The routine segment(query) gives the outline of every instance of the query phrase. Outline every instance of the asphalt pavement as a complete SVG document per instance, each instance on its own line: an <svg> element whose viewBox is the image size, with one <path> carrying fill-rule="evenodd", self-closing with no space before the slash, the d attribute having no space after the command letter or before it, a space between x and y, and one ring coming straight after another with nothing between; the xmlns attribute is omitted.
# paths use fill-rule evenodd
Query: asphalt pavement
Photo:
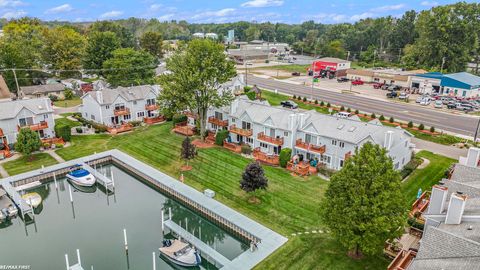
<svg viewBox="0 0 480 270"><path fill-rule="evenodd" d="M248 75L248 84L251 85L255 84L260 87L271 90L277 90L282 93L293 95L300 95L308 98L312 97L319 100L333 104L359 110L363 112L372 113L379 115L383 114L386 117L393 117L396 119L404 121L412 121L417 124L422 123L427 126L434 126L435 128L457 134L473 137L479 118L457 114L436 111L425 108L404 103L395 103L358 96L354 94L333 92L326 89L315 88L283 82L277 80L264 78Z"/></svg>

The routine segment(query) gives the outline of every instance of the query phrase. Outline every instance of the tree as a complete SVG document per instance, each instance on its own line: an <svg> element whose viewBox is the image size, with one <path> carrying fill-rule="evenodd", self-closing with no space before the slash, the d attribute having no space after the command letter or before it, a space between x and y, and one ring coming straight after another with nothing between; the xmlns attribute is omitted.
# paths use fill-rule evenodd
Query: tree
<svg viewBox="0 0 480 270"><path fill-rule="evenodd" d="M43 34L44 38L43 54L44 62L49 63L53 69L70 70L82 68L82 60L84 55L86 42L85 37L70 27L58 27L56 28L44 30ZM60 77L70 77L75 74L80 76L79 72L71 72L59 72Z"/></svg>
<svg viewBox="0 0 480 270"><path fill-rule="evenodd" d="M144 51L137 51L131 48L123 48L113 51L112 57L103 63L104 72L103 72L108 82L113 86L123 86L125 87L133 85L151 84L155 75L156 60L148 53Z"/></svg>
<svg viewBox="0 0 480 270"><path fill-rule="evenodd" d="M367 142L360 150L355 150L355 155L348 159L342 169L332 176L324 198L322 202L322 216L326 226L331 230L335 238L345 247L354 251L353 256L360 257L362 253L369 254L377 254L382 252L385 241L397 237L402 234L406 217L406 205L401 189L401 177L398 171L393 169L393 162L383 147Z"/></svg>
<svg viewBox="0 0 480 270"><path fill-rule="evenodd" d="M135 40L133 36L133 33L126 28L115 22L109 21L98 21L91 25L91 26L89 30L91 32L113 32L119 41L122 48L134 48L135 46Z"/></svg>
<svg viewBox="0 0 480 270"><path fill-rule="evenodd" d="M223 45L219 44L207 39L195 39L188 44L187 48L182 51L176 53L167 60L167 68L171 73L160 76L158 81L162 87L158 100L160 105L166 109L175 113L187 110L197 113L200 127L200 134L203 140L206 136L205 134L208 109L212 107L221 107L230 104L234 97L232 93L227 90L221 89L221 85L229 80L236 75L236 73L233 62L226 59L223 49Z"/></svg>
<svg viewBox="0 0 480 270"><path fill-rule="evenodd" d="M261 189L265 190L268 186L268 179L265 177L263 168L261 166L258 162L253 162L248 164L242 176L242 180L240 182L240 188L248 193L254 193L254 195L257 190ZM255 195L251 199L258 200Z"/></svg>
<svg viewBox="0 0 480 270"><path fill-rule="evenodd" d="M288 162L291 158L292 153L292 149L288 148L282 148L280 152L279 159L280 166L284 168L286 167Z"/></svg>
<svg viewBox="0 0 480 270"><path fill-rule="evenodd" d="M31 153L40 149L42 143L39 136L37 132L33 131L29 128L22 128L17 136L17 141L15 145L15 150L29 157Z"/></svg>
<svg viewBox="0 0 480 270"><path fill-rule="evenodd" d="M102 69L104 62L109 59L113 56L113 52L120 47L120 41L113 32L92 32L88 37L85 53L84 66L85 69ZM89 72L91 73L98 74L102 74L102 72Z"/></svg>
<svg viewBox="0 0 480 270"><path fill-rule="evenodd" d="M140 38L140 47L146 51L156 58L161 58L163 55L163 39L161 34L157 32L153 32L149 31L150 32L145 32Z"/></svg>
<svg viewBox="0 0 480 270"><path fill-rule="evenodd" d="M258 40L260 37L261 32L260 31L256 26L252 25L245 31L246 39L247 41Z"/></svg>
<svg viewBox="0 0 480 270"><path fill-rule="evenodd" d="M189 160L193 159L197 154L196 148L195 145L192 144L190 138L187 136L182 143L182 145L181 158L185 160L187 164L187 168L188 166L188 164Z"/></svg>
<svg viewBox="0 0 480 270"><path fill-rule="evenodd" d="M67 90L64 90L64 96L66 100L70 100L73 99L74 95L73 91L69 89L65 89Z"/></svg>

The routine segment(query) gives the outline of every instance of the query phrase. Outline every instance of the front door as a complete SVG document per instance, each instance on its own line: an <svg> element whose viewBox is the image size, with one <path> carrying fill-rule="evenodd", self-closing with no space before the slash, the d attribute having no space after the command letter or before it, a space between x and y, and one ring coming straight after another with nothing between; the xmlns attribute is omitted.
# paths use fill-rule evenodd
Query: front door
<svg viewBox="0 0 480 270"><path fill-rule="evenodd" d="M111 121L114 125L118 125L119 121L119 120L118 116L113 116L115 117L111 117Z"/></svg>
<svg viewBox="0 0 480 270"><path fill-rule="evenodd" d="M40 138L45 138L45 135L44 130L40 130L38 131Z"/></svg>

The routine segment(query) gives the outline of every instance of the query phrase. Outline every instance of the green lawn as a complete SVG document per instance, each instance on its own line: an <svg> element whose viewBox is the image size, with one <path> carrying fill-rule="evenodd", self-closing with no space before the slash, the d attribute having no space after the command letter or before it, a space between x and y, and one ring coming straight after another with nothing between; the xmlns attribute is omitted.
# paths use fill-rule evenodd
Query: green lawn
<svg viewBox="0 0 480 270"><path fill-rule="evenodd" d="M10 175L14 175L22 173L41 168L42 164L46 167L52 165L57 164L56 160L47 153L38 153L33 155L33 159L31 160L27 157L23 156L15 160L4 163L3 166Z"/></svg>
<svg viewBox="0 0 480 270"><path fill-rule="evenodd" d="M81 124L81 123L77 121L73 121L69 119L65 118L67 117L65 115L64 117L55 119L55 124L58 125L66 125L70 127L71 128L76 126L80 126Z"/></svg>
<svg viewBox="0 0 480 270"><path fill-rule="evenodd" d="M263 91L262 92L262 97L266 99L271 105L275 106L279 106L281 101L287 100L291 97L283 94L274 94L276 93L269 91L265 90ZM329 114L328 109L323 107L315 106L310 104L306 104L302 102L295 102L298 104L299 108L307 110L315 110L321 113L325 114Z"/></svg>
<svg viewBox="0 0 480 270"><path fill-rule="evenodd" d="M73 107L81 104L82 102L80 98L78 97L74 97L73 99L69 100L58 100L52 103L58 107L62 107L66 108L69 107Z"/></svg>
<svg viewBox="0 0 480 270"><path fill-rule="evenodd" d="M306 65L293 64L289 65L282 65L270 66L254 68L253 70L261 70L259 69L266 70L279 70L289 72L299 72L303 74L306 74L307 69L312 66L310 65Z"/></svg>
<svg viewBox="0 0 480 270"><path fill-rule="evenodd" d="M306 179L291 176L286 170L264 166L266 175L270 181L268 191L260 193L261 204L249 204L247 195L239 189L239 181L242 173L249 160L218 147L209 149L200 149L198 157L191 163L193 170L184 173L185 183L201 191L206 188L210 188L216 192L216 199L278 232L288 237L293 233L322 228L322 223L319 216L319 203L328 184L329 183L317 177L310 177ZM68 160L113 148L117 148L143 161L176 178L180 176L179 168L183 164L179 158L181 141L184 137L170 133L171 123L142 128L128 134L113 136L105 135L83 136L72 136L72 147L56 150L59 155ZM353 260L346 256L346 251L334 240L326 234L319 234L302 237L293 237L280 251L273 254L257 268L264 269L383 269L388 265L388 261L381 256L367 258L359 261Z"/></svg>
<svg viewBox="0 0 480 270"><path fill-rule="evenodd" d="M446 157L439 155L434 154L428 151L421 151L415 156L428 159L431 163L426 167L422 169L418 169L413 172L406 181L402 183L402 189L409 203L410 204L414 202L416 198L419 187L423 191L430 190L432 186L445 177L445 172L456 160Z"/></svg>

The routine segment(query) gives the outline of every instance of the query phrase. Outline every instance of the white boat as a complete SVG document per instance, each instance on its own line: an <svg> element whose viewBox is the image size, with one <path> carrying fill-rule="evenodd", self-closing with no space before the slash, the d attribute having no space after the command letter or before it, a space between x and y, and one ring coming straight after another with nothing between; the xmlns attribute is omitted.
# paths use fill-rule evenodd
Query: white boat
<svg viewBox="0 0 480 270"><path fill-rule="evenodd" d="M34 192L29 192L31 193L27 193L21 196L29 206L31 206L34 208L38 207L42 202L42 198L38 193Z"/></svg>
<svg viewBox="0 0 480 270"><path fill-rule="evenodd" d="M186 267L194 267L200 265L201 261L201 257L195 248L184 242L180 240L174 239L176 240L163 240L163 247L159 248L160 253L170 261L175 264Z"/></svg>
<svg viewBox="0 0 480 270"><path fill-rule="evenodd" d="M18 209L17 208L11 199L7 196L6 192L2 189L0 189L0 221L9 218L15 217L18 213Z"/></svg>
<svg viewBox="0 0 480 270"><path fill-rule="evenodd" d="M84 169L80 168L76 168L78 169L73 170L67 174L67 178L71 180L73 183L79 186L86 187L90 187L94 185L96 181L95 177L88 171Z"/></svg>

